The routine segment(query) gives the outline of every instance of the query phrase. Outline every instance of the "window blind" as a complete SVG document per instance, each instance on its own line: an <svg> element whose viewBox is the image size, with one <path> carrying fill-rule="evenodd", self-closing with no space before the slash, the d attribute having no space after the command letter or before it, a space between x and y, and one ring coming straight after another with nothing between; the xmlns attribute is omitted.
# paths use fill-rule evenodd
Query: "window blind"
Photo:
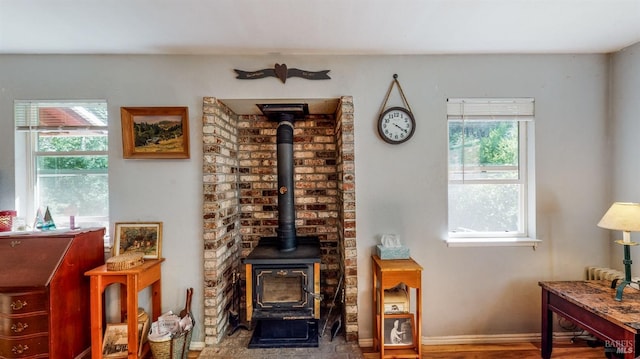
<svg viewBox="0 0 640 359"><path fill-rule="evenodd" d="M485 121L490 120L498 120L513 119L521 121L532 121L534 117L534 98L510 98L506 99L494 98L454 98L447 100L447 116L449 120L464 120L466 121L479 120Z"/></svg>
<svg viewBox="0 0 640 359"><path fill-rule="evenodd" d="M105 100L89 100L80 102L76 101L33 101L15 100L14 105L15 112L14 114L16 130L21 131L56 130L107 130L108 121L107 104Z"/></svg>

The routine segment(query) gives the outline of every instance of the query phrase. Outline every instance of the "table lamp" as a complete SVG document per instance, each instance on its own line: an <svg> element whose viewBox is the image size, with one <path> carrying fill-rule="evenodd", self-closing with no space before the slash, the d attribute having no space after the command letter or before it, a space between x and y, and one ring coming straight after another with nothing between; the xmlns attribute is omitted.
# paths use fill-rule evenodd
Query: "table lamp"
<svg viewBox="0 0 640 359"><path fill-rule="evenodd" d="M607 211L598 224L598 227L614 230L619 230L623 232L623 239L614 242L624 245L624 258L623 262L625 269L625 275L624 279L617 287L615 300L621 301L624 288L628 285L632 283L631 276L631 267L632 261L630 258L630 247L639 244L636 242L632 242L630 236L630 231L640 231L640 203L615 202ZM612 282L612 288L616 287L617 279Z"/></svg>

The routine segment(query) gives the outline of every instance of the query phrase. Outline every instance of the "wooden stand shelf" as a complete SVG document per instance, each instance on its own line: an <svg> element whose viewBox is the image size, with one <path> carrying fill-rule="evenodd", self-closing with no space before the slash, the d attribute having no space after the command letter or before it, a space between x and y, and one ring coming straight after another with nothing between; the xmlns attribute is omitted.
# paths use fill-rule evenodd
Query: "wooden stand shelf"
<svg viewBox="0 0 640 359"><path fill-rule="evenodd" d="M422 267L412 259L405 259L383 260L374 254L372 268L373 282L373 345L374 351L380 352L380 358L421 358L421 336L422 320L421 277ZM385 313L385 290L395 287L402 282L407 286L408 292L415 291L415 309L412 313L409 306L410 316L414 318L414 324L412 328L412 343L408 344L395 345L385 344L385 333L390 332L391 328L385 328L385 319L408 317L407 314L393 314Z"/></svg>
<svg viewBox="0 0 640 359"><path fill-rule="evenodd" d="M146 287L151 286L152 321L156 321L161 314L161 263L165 260L163 259L147 260L141 265L130 269L119 271L110 271L106 269L106 264L91 270L85 273L90 279L91 321L91 337L92 359L103 359L102 353L103 331L103 313L104 309L103 298L104 291L109 285L117 283L121 286L121 320L127 322L128 328L128 359L138 359L138 321L137 317L138 307L138 292ZM140 358L143 358L148 350L144 350Z"/></svg>

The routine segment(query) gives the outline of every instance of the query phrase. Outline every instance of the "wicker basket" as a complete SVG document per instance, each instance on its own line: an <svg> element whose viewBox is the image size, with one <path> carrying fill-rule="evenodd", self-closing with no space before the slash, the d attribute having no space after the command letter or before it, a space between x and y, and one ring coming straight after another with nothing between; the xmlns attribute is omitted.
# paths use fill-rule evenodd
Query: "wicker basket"
<svg viewBox="0 0 640 359"><path fill-rule="evenodd" d="M190 330L183 332L172 338L167 338L159 341L148 339L151 350L153 355L153 359L187 359L190 344L193 330L193 326Z"/></svg>
<svg viewBox="0 0 640 359"><path fill-rule="evenodd" d="M144 263L144 254L141 252L127 252L122 254L112 257L106 260L107 270L112 271L117 271L126 270L140 265Z"/></svg>

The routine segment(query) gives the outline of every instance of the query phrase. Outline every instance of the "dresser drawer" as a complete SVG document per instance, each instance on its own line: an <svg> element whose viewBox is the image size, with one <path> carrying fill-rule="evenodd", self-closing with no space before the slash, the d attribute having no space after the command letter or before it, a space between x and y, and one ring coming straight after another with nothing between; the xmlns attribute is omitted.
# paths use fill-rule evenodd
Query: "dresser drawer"
<svg viewBox="0 0 640 359"><path fill-rule="evenodd" d="M0 338L0 357L7 358L30 358L35 357L39 358L48 357L48 335L45 335L39 336L31 336L27 338L10 339L4 338Z"/></svg>
<svg viewBox="0 0 640 359"><path fill-rule="evenodd" d="M49 323L47 314L38 314L34 315L22 316L15 317L17 316L9 317L0 315L0 336L5 337L12 337L37 334L40 333L47 333L49 329L47 324Z"/></svg>
<svg viewBox="0 0 640 359"><path fill-rule="evenodd" d="M48 309L47 293L43 291L37 291L35 292L9 293L0 293L0 314L13 315L20 314L24 314L36 312L46 312Z"/></svg>

